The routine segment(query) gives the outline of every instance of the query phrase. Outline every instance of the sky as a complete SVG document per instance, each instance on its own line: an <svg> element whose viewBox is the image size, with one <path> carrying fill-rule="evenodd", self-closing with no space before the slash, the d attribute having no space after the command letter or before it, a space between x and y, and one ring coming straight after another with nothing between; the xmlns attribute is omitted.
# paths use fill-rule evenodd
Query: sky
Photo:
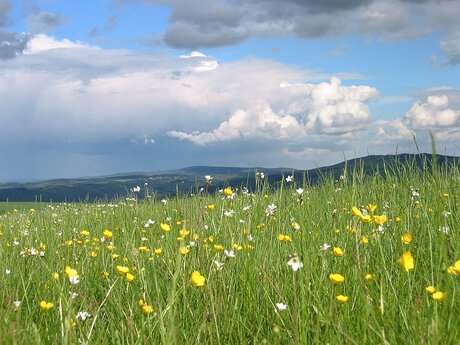
<svg viewBox="0 0 460 345"><path fill-rule="evenodd" d="M334 164L347 159L376 154L432 152L431 132L434 137L438 153L460 156L460 1L456 0L47 0L0 0L0 182L107 175L115 173L174 169L197 165L253 167L284 167L305 169Z"/></svg>

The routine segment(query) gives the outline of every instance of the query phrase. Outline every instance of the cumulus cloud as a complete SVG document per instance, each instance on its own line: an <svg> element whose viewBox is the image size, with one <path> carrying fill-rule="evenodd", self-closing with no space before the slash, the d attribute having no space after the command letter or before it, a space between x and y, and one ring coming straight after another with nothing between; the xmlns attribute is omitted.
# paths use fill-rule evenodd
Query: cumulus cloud
<svg viewBox="0 0 460 345"><path fill-rule="evenodd" d="M410 127L418 129L423 128L431 129L440 128L452 128L453 126L460 127L460 109L459 104L450 104L449 95L445 94L434 94L426 97L425 101L421 102L416 102L406 114L404 119Z"/></svg>
<svg viewBox="0 0 460 345"><path fill-rule="evenodd" d="M282 140L286 142L295 142L301 139L305 140L308 136L325 134L330 135L339 135L361 130L370 122L370 110L365 103L378 95L377 89L366 86L342 86L340 79L333 77L329 83L309 84L298 84L280 83L280 89L297 88L295 95L291 100L296 104L288 106L285 110L281 110L277 113L266 103L258 104L248 109L239 109L212 131L208 132L201 132L187 133L179 131L170 131L169 135L181 139L189 140L198 144L205 144L218 141L226 141L238 138L243 139L265 139ZM297 117L285 112L290 109L296 111Z"/></svg>

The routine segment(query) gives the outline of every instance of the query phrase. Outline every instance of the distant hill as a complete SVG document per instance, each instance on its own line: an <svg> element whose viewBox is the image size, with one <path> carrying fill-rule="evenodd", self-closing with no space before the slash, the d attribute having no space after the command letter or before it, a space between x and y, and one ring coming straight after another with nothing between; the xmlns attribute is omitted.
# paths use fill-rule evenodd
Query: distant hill
<svg viewBox="0 0 460 345"><path fill-rule="evenodd" d="M125 197L133 187L140 186L141 190L139 197L144 198L144 184L158 197L171 196L177 193L194 192L204 187L204 176L209 175L213 176L210 192L227 185L236 186L245 186L252 190L255 186L256 172L261 171L266 174L268 182L273 184L282 180L283 176L292 175L300 182L305 177L310 184L316 184L326 177L339 178L345 170L352 171L359 168L365 174L379 173L384 175L386 171L398 171L406 166L415 169L426 169L430 170L433 164L433 154L400 154L398 155L376 155L353 159L333 165L309 170L299 170L287 168L254 168L195 166L176 170L119 174L101 177L69 179L59 179L37 182L15 183L6 183L0 184L0 201L42 201L46 202L81 201L93 201L103 199L111 200L116 197ZM437 155L437 162L439 166L460 166L460 157Z"/></svg>

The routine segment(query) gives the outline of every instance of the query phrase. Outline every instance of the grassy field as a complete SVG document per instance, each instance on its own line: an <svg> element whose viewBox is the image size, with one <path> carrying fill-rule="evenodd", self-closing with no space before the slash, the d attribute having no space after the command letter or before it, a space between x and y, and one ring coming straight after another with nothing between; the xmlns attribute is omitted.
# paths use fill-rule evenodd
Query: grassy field
<svg viewBox="0 0 460 345"><path fill-rule="evenodd" d="M378 175L366 177L358 170L337 180L331 179L315 187L300 182L281 180L276 188L269 187L259 175L255 194L233 186L213 195L202 193L161 200L137 201L136 196L104 204L59 204L2 214L0 218L0 292L1 296L0 337L2 343L33 344L249 344L459 344L460 286L459 190L460 172L455 170L427 172L409 169L388 173L385 179Z"/></svg>
<svg viewBox="0 0 460 345"><path fill-rule="evenodd" d="M0 213L7 212L13 212L14 210L21 211L32 209L36 209L34 210L40 209L45 206L47 206L48 205L40 202L0 202Z"/></svg>

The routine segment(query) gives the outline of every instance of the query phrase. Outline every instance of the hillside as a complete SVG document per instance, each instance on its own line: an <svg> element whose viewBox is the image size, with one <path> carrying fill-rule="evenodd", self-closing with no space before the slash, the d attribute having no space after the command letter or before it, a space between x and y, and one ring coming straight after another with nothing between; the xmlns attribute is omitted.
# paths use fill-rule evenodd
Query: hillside
<svg viewBox="0 0 460 345"><path fill-rule="evenodd" d="M382 155L368 156L350 160L329 166L306 170L298 170L287 168L256 168L194 166L181 169L166 171L129 173L90 178L60 179L36 182L16 183L6 183L0 184L0 201L42 201L46 202L79 201L93 201L99 199L111 199L118 196L126 196L132 187L141 186L140 198L144 197L144 184L159 197L174 195L178 192L181 193L197 191L204 186L204 176L209 175L213 176L211 192L226 185L239 186L245 186L251 189L255 186L255 175L258 170L264 172L269 183L273 184L280 181L284 176L293 175L297 181L302 181L304 176L310 184L317 184L322 178L332 176L336 179L347 170L361 169L363 174L379 173L384 175L386 171L399 170L410 167L411 169L430 170L433 163L433 156L429 154L401 154L397 155ZM459 166L460 157L437 155L437 162L439 166L448 167L454 165Z"/></svg>

